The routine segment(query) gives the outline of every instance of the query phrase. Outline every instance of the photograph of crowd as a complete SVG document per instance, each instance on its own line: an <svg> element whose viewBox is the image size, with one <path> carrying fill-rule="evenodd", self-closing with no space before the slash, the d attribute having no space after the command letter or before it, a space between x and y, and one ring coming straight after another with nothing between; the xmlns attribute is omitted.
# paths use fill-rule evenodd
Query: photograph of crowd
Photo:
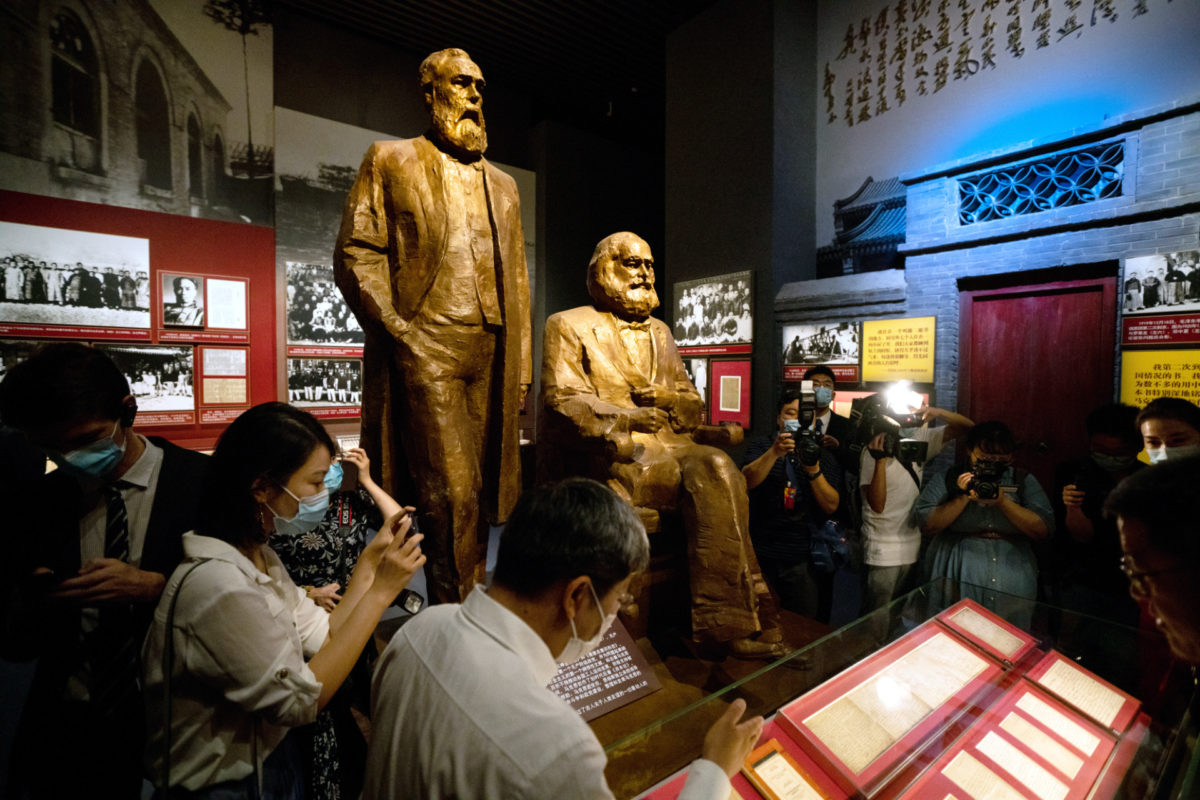
<svg viewBox="0 0 1200 800"><path fill-rule="evenodd" d="M854 322L799 324L783 326L783 358L785 364L801 365L806 364L857 364L859 359L860 341L858 325Z"/></svg>
<svg viewBox="0 0 1200 800"><path fill-rule="evenodd" d="M201 277L162 273L163 322L165 326L180 327L203 327L205 323L204 303L205 299L204 286L205 279Z"/></svg>
<svg viewBox="0 0 1200 800"><path fill-rule="evenodd" d="M361 362L356 359L316 359L288 358L288 399L290 403L299 407L334 406L360 406L362 398Z"/></svg>
<svg viewBox="0 0 1200 800"><path fill-rule="evenodd" d="M1200 251L1191 250L1158 255L1129 258L1125 260L1122 307L1125 315L1175 312L1191 312L1200 311Z"/></svg>
<svg viewBox="0 0 1200 800"><path fill-rule="evenodd" d="M0 222L0 322L63 325L105 326L149 329L150 323L149 240L4 222Z"/></svg>
<svg viewBox="0 0 1200 800"><path fill-rule="evenodd" d="M753 325L751 287L751 272L747 271L703 279L676 283L674 287L674 335L677 347L718 345L751 342Z"/></svg>
<svg viewBox="0 0 1200 800"><path fill-rule="evenodd" d="M193 392L194 364L193 347L186 346L119 345L98 345L118 366L127 379L140 411L192 411L195 405Z"/></svg>
<svg viewBox="0 0 1200 800"><path fill-rule="evenodd" d="M363 346L364 333L334 283L332 265L299 263L288 261L287 266L287 322L288 344Z"/></svg>

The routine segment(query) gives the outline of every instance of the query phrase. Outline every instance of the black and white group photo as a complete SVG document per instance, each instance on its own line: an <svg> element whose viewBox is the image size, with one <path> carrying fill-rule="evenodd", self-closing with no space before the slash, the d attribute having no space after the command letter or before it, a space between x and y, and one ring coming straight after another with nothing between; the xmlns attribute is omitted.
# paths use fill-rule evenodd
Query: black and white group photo
<svg viewBox="0 0 1200 800"><path fill-rule="evenodd" d="M0 322L54 325L81 325L149 329L150 286L149 245L146 239L84 232L0 221Z"/></svg>
<svg viewBox="0 0 1200 800"><path fill-rule="evenodd" d="M1123 313L1127 315L1140 314L1158 314L1172 312L1200 312L1200 251L1190 250L1158 255L1126 258L1125 265L1122 300Z"/></svg>
<svg viewBox="0 0 1200 800"><path fill-rule="evenodd" d="M188 346L121 345L98 345L118 366L129 382L131 391L137 402L139 411L190 411L194 409L194 350Z"/></svg>
<svg viewBox="0 0 1200 800"><path fill-rule="evenodd" d="M753 318L752 313L752 288L751 272L746 271L710 278L676 283L674 287L674 324L673 329L676 345L680 347L748 343L752 341Z"/></svg>
<svg viewBox="0 0 1200 800"><path fill-rule="evenodd" d="M837 323L785 325L782 330L784 364L792 365L815 364L857 364L859 360L860 346L858 323L848 321Z"/></svg>
<svg viewBox="0 0 1200 800"><path fill-rule="evenodd" d="M357 359L322 359L288 358L288 399L290 403L299 407L342 406L356 407L361 405L362 391L361 361Z"/></svg>
<svg viewBox="0 0 1200 800"><path fill-rule="evenodd" d="M287 322L288 344L363 346L364 333L333 281L332 266L323 264L308 264L288 261L287 266Z"/></svg>

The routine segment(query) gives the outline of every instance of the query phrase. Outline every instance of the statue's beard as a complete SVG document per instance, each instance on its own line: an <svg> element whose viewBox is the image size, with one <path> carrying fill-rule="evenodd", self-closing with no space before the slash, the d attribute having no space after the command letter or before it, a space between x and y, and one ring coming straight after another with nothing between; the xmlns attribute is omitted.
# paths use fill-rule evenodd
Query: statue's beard
<svg viewBox="0 0 1200 800"><path fill-rule="evenodd" d="M471 155L481 155L486 151L487 145L486 125L481 110L470 109L443 101L435 100L432 113L434 127L442 141L455 149Z"/></svg>
<svg viewBox="0 0 1200 800"><path fill-rule="evenodd" d="M653 284L639 284L633 287L620 286L610 279L601 280L598 287L608 309L619 316L635 320L645 320L653 310L659 306L659 299Z"/></svg>

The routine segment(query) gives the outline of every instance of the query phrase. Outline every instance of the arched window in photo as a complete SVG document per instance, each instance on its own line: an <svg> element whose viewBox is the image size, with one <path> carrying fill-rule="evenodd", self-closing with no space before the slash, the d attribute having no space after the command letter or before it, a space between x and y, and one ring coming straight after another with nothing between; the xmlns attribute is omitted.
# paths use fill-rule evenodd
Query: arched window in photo
<svg viewBox="0 0 1200 800"><path fill-rule="evenodd" d="M189 196L199 198L204 197L203 164L203 151L201 127L194 113L189 113L187 120L187 130L188 182Z"/></svg>
<svg viewBox="0 0 1200 800"><path fill-rule="evenodd" d="M51 49L51 111L54 122L66 129L66 135L69 139L69 150L58 155L64 162L83 169L95 170L99 168L100 110L99 65L95 46L83 23L70 11L60 10L51 19L49 30Z"/></svg>
<svg viewBox="0 0 1200 800"><path fill-rule="evenodd" d="M157 69L147 60L143 60L138 69L136 77L135 98L137 125L137 152L142 165L141 183L157 188L171 189L173 185L171 169L170 127L168 102L162 79Z"/></svg>

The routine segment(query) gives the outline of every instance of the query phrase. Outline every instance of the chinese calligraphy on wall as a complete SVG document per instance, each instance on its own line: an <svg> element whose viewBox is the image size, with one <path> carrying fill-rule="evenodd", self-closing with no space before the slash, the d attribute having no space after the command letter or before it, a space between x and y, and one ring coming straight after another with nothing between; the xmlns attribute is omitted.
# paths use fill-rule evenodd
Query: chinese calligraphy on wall
<svg viewBox="0 0 1200 800"><path fill-rule="evenodd" d="M1152 5L1175 0L893 0L875 12L848 24L837 56L824 64L822 80L823 109L827 123L851 126L867 122L919 97L937 94L954 81L968 81L975 76L1003 68L1006 61L1023 58L1028 52L1051 48L1061 42L1086 36L1089 29L1104 25L1121 24L1150 12Z"/></svg>

